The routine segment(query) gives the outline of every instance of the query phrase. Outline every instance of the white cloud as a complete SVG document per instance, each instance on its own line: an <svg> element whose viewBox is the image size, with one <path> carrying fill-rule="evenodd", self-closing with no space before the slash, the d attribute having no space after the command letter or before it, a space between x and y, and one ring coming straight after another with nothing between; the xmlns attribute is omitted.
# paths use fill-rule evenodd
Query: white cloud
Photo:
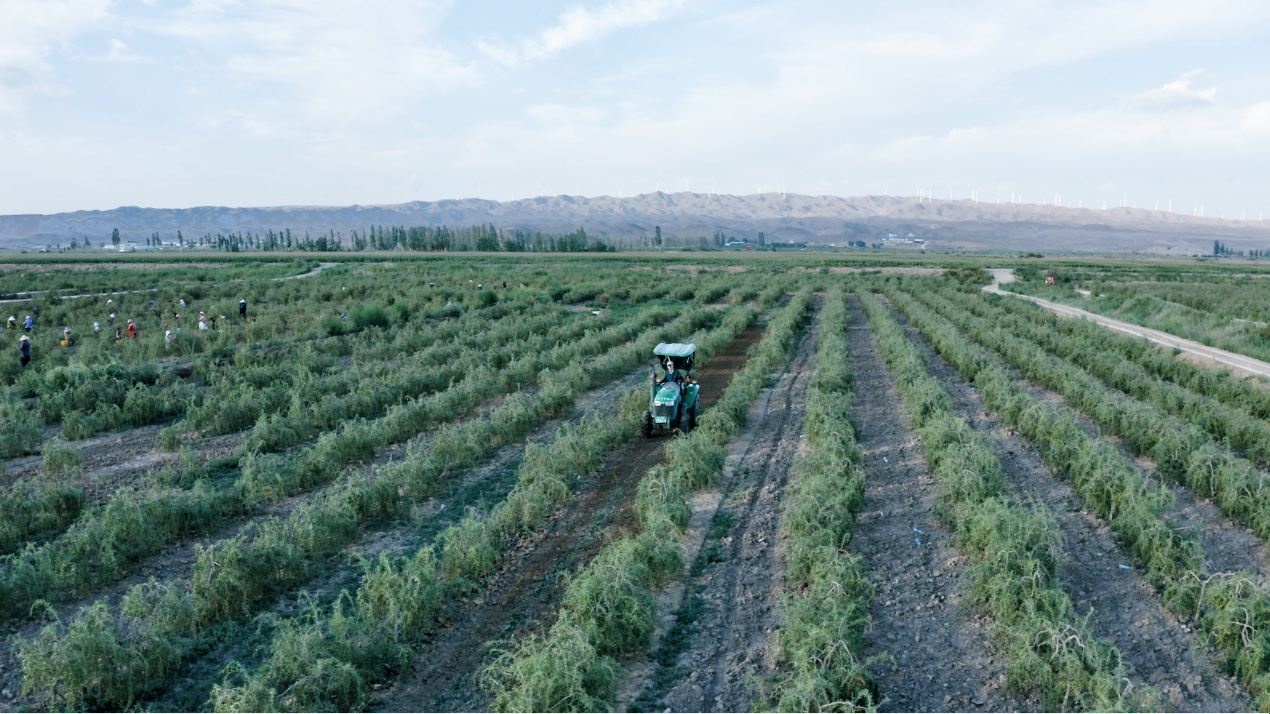
<svg viewBox="0 0 1270 714"><path fill-rule="evenodd" d="M1184 74L1175 81L1167 83L1161 87L1131 97L1126 103L1128 107L1144 111L1159 112L1212 106L1216 104L1217 86L1201 89L1192 86L1193 81L1207 79L1209 75L1200 68Z"/></svg>
<svg viewBox="0 0 1270 714"><path fill-rule="evenodd" d="M144 62L152 62L152 58L135 54L130 52L128 46L120 40L114 39L109 40L110 50L107 54L100 56L89 58L93 61L102 62L119 62L123 63Z"/></svg>
<svg viewBox="0 0 1270 714"><path fill-rule="evenodd" d="M20 114L30 96L59 94L64 91L49 60L51 54L63 47L78 34L108 19L109 0L0 0L0 114Z"/></svg>
<svg viewBox="0 0 1270 714"><path fill-rule="evenodd" d="M275 82L294 92L308 116L301 122L291 107L278 116L280 122L324 125L363 121L375 122L398 114L420 96L480 80L474 66L460 62L446 47L437 29L450 9L450 1L383 0L369 3L349 3L342 0L275 0L239 1L193 0L182 11L153 26L154 31L200 42L225 56L224 65L238 74Z"/></svg>
<svg viewBox="0 0 1270 714"><path fill-rule="evenodd" d="M544 58L573 47L597 41L617 30L641 26L667 19L685 6L687 0L614 0L593 11L581 6L572 8L558 16L558 24L544 30L538 36L524 39L511 46L501 46L496 42L485 40L479 41L478 46L496 60L506 65L513 65L520 62Z"/></svg>

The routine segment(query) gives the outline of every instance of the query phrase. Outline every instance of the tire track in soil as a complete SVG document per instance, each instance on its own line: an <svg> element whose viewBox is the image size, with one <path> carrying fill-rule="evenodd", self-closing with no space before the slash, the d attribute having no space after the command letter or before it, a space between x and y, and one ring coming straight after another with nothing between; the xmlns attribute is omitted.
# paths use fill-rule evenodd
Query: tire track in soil
<svg viewBox="0 0 1270 714"><path fill-rule="evenodd" d="M952 396L954 410L982 434L988 435L1006 478L1020 497L1033 499L1050 507L1065 541L1065 558L1059 574L1079 616L1087 616L1095 636L1118 647L1131 669L1133 683L1145 682L1160 689L1178 711L1246 711L1246 696L1240 686L1222 673L1209 652L1196 642L1196 633L1163 608L1155 589L1143 579L1138 569L1124 569L1119 566L1132 561L1121 551L1103 520L1084 509L1081 501L1066 482L1052 474L1035 445L1006 426L989 413L977 392L943 357L935 353L901 313L892 307L894 316L924 356L929 370Z"/></svg>
<svg viewBox="0 0 1270 714"><path fill-rule="evenodd" d="M852 548L865 558L877 589L871 611L873 630L866 636L865 657L891 656L895 664L879 663L870 668L882 686L885 697L880 711L1035 711L1039 704L1034 698L1019 698L1005 688L1004 662L998 662L987 639L988 619L972 614L956 588L965 559L950 545L951 535L931 511L936 502L933 477L928 472L921 444L900 413L901 396L880 354L859 300L851 295L848 336L856 376L852 417L857 427L866 476L865 503L854 529Z"/></svg>
<svg viewBox="0 0 1270 714"><path fill-rule="evenodd" d="M752 681L774 671L777 650L774 633L779 625L777 605L784 591L785 545L780 529L781 505L791 465L803 442L807 384L812 374L820 301L816 301L817 314L775 386L765 391L750 409L745 427L731 446L719 489L721 497L710 501L734 514L734 522L720 542L719 560L706 567L698 579L680 592L679 607L697 589L707 608L696 621L689 645L677 661L691 672L662 697L670 711L748 711L753 700ZM704 515L711 520L717 508ZM696 559L702 557L698 543Z"/></svg>
<svg viewBox="0 0 1270 714"><path fill-rule="evenodd" d="M546 527L528 536L507 551L500 566L478 598L462 605L418 646L414 665L400 679L371 700L371 711L481 711L488 708L488 700L476 683L476 676L489 659L489 645L496 640L519 640L532 633L545 631L553 624L562 591L562 576L586 564L613 537L638 527L633 507L637 483L647 470L662 461L665 439L636 437L615 449L599 472L577 491ZM739 334L726 349L694 374L703 387L702 402L707 407L715 402L733 374L745 364L747 350L762 337L762 329L756 324Z"/></svg>

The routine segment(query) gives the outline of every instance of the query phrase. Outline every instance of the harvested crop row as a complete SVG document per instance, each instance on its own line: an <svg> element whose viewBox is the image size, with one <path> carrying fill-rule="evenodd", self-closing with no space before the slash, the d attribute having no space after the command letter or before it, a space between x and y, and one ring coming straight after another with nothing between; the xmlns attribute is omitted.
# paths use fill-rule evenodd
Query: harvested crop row
<svg viewBox="0 0 1270 714"><path fill-rule="evenodd" d="M355 594L346 594L349 612L339 607L327 617L314 616L282 626L271 645L272 656L238 686L217 686L212 699L217 711L259 711L275 708L286 711L309 711L317 709L360 710L365 707L371 683L404 666L410 655L410 644L433 626L433 614L459 594L471 592L498 564L508 543L540 527L582 479L594 474L612 448L634 434L645 406L641 389L625 399L619 419L584 418L576 427L562 426L550 444L527 448L516 484L510 494L487 514L471 513L438 536L439 558L431 545L398 562L385 557L370 566ZM755 311L744 307L729 314L716 329L691 336L703 359L729 342L755 318Z"/></svg>
<svg viewBox="0 0 1270 714"><path fill-rule="evenodd" d="M1194 620L1231 670L1257 698L1256 707L1265 709L1270 693L1270 665L1262 653L1270 650L1270 639L1264 629L1270 622L1270 597L1249 575L1237 573L1206 574L1203 549L1194 538L1181 532L1162 515L1172 506L1172 494L1157 483L1144 477L1122 452L1104 440L1089 435L1069 408L1044 404L1010 376L1000 360L959 334L953 324L907 295L892 290L887 294L930 344L978 388L986 403L1039 447L1043 458L1056 472L1065 475L1085 504L1106 522L1132 557L1144 568L1146 579L1158 590L1164 606L1180 618Z"/></svg>
<svg viewBox="0 0 1270 714"><path fill-rule="evenodd" d="M1120 437L1132 452L1152 458L1162 472L1173 476L1197 494L1212 498L1224 514L1250 528L1263 538L1270 537L1270 491L1264 488L1268 476L1247 460L1232 453L1228 447L1214 442L1198 429L1157 408L1111 390L1086 370L1045 352L1037 343L1045 339L1037 335L1045 330L980 302L970 313L931 293L925 299L945 316L953 316L957 325L972 337L999 354L1030 379L1061 394L1068 403L1087 414L1103 428ZM1114 364L1107 367L1122 375L1135 373L1144 380L1139 369L1129 364ZM1203 412L1214 422L1224 407L1210 404ZM1178 405L1195 395L1173 395L1165 399ZM1083 346L1096 357L1098 348L1091 344Z"/></svg>
<svg viewBox="0 0 1270 714"><path fill-rule="evenodd" d="M1061 536L1050 513L1042 505L1022 506L1008 493L996 455L977 432L951 410L951 397L928 371L923 358L879 299L863 291L858 293L885 360L896 376L906 416L918 430L938 486L944 517L955 532L958 548L969 558L969 593L973 602L996 619L999 645L1010 662L1006 669L1011 687L1038 692L1048 709L1106 711L1152 704L1150 691L1129 693L1120 689L1126 673L1117 648L1097 640L1075 611L1057 573L1062 551ZM1083 647L1071 646L1074 639L1084 643Z"/></svg>
<svg viewBox="0 0 1270 714"><path fill-rule="evenodd" d="M191 580L134 588L124 599L119 616L113 616L102 602L87 608L71 625L50 624L36 638L19 644L25 692L60 708L126 708L130 703L162 686L193 650L204 630L215 623L244 616L264 597L309 579L324 559L354 540L362 523L397 513L405 502L428 497L437 481L456 469L470 467L497 447L521 437L537 424L573 404L575 398L589 387L608 381L635 366L653 346L667 336L679 335L715 315L712 310L692 311L670 323L648 330L632 342L628 339L570 373L549 373L535 394L514 394L485 419L445 427L424 447L412 447L403 461L394 462L366 477L347 480L293 511L286 520L268 520L226 542L199 549ZM82 652L110 650L114 656L84 663ZM601 343L588 340L579 346L597 348Z"/></svg>
<svg viewBox="0 0 1270 714"><path fill-rule="evenodd" d="M855 519L864 503L864 474L850 416L852 397L852 370L846 334L848 318L844 293L837 287L829 289L821 313L816 348L815 373L807 395L805 446L791 470L791 485L786 492L782 520L789 537L786 578L788 593L778 606L782 624L777 636L781 663L788 671L778 678L768 706L779 711L874 710L880 702L879 690L863 666L863 637L870 625L868 613L874 590L861 557L848 551Z"/></svg>
<svg viewBox="0 0 1270 714"><path fill-rule="evenodd" d="M320 425L310 412L272 418L265 414L242 446L247 455L288 446L313 437L318 429L347 420L356 412L366 416L401 403L406 397L432 393L452 385L456 379L477 370L461 371L457 365L440 358L428 372L429 376L412 380L410 395L392 386L374 386L375 397L359 393L356 400L346 396L344 400L356 402L350 410L334 406L342 400L332 395L321 398L326 413ZM519 322L528 335L542 331L538 339L516 340L503 351L474 347L461 354L463 366L472 367L470 363L480 361L485 369L501 366L508 360L537 353L546 348L581 337L588 331L602 326L580 320L564 330L558 329L559 317L552 315ZM0 497L0 512L5 501L25 496L28 507L37 512L60 512L67 500L62 492L69 489L77 494L76 501L83 503L83 491L70 481L62 480L56 489L21 488L13 494ZM116 494L102 509L107 513L120 502L135 504L144 511L154 508L147 501L169 501L173 494L163 493L152 495L134 489ZM5 533L0 533L0 553L11 552L21 545L22 534L14 533L15 542L9 543ZM244 500L260 504L276 494L249 493ZM185 522L185 531L174 534L178 537L208 526L194 522ZM182 480L193 482L200 465L190 464ZM498 330L514 340L521 332L514 330ZM366 376L367 384L383 383L373 373ZM151 547L160 547L171 541L150 539ZM71 525L73 518L61 520L61 529ZM405 373L423 375L425 371L401 370ZM210 514L219 518L222 508ZM168 490L160 485L157 490L161 492ZM31 534L48 532L31 530ZM446 369L435 369L444 363ZM99 515L95 510L88 517ZM296 401L303 405L297 394Z"/></svg>
<svg viewBox="0 0 1270 714"><path fill-rule="evenodd" d="M640 482L635 503L642 534L616 540L599 553L568 586L555 624L544 637L532 637L504 651L481 675L482 684L491 694L493 707L501 711L595 711L613 707L620 667L613 656L647 649L656 621L656 591L683 567L680 542L691 510L686 500L693 490L706 486L723 464L727 441L736 433L769 374L784 360L812 306L811 290L803 289L770 325L742 370L735 375L717 403L700 417L698 428L687 437L674 439L666 448L666 464L652 468Z"/></svg>
<svg viewBox="0 0 1270 714"><path fill-rule="evenodd" d="M192 533L211 531L226 519L339 477L346 464L372 457L377 448L404 441L440 423L472 413L484 401L514 387L505 380L509 374L524 375L527 383L545 366L572 362L628 342L648 327L671 318L673 310L653 307L615 326L546 352L524 355L517 372L481 370L448 389L392 409L381 421L358 420L319 438L315 447L283 456L276 455L244 458L242 476L219 489L201 480L190 490L164 490L138 499L127 493L119 494L50 543L15 555L0 578L0 600L8 606L0 616L23 617L35 599L56 600L87 592L128 572L139 560ZM699 310L693 319L702 320L710 316Z"/></svg>

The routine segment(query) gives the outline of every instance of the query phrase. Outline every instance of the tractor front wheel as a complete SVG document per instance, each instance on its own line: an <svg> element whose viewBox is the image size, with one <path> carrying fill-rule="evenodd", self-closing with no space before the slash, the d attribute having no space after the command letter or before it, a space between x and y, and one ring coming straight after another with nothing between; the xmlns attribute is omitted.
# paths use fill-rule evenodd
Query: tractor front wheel
<svg viewBox="0 0 1270 714"><path fill-rule="evenodd" d="M690 410L684 409L677 422L676 426L683 435L687 436L692 431L692 419Z"/></svg>
<svg viewBox="0 0 1270 714"><path fill-rule="evenodd" d="M653 420L650 411L644 411L641 421L641 433L646 438L651 438L653 431Z"/></svg>

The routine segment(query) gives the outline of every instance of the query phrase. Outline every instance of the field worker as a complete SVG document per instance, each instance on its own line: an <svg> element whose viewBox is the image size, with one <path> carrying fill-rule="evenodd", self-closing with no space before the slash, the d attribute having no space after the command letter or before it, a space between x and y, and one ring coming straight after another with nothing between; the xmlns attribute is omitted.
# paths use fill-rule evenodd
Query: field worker
<svg viewBox="0 0 1270 714"><path fill-rule="evenodd" d="M239 307L240 317L245 319L247 314L247 301L244 299L240 299Z"/></svg>
<svg viewBox="0 0 1270 714"><path fill-rule="evenodd" d="M108 324L113 326L116 319L116 314L111 312L108 318Z"/></svg>
<svg viewBox="0 0 1270 714"><path fill-rule="evenodd" d="M113 304L113 299L108 299L106 304L109 305Z"/></svg>
<svg viewBox="0 0 1270 714"><path fill-rule="evenodd" d="M204 317L200 317L198 324L198 328L201 332L209 329Z"/></svg>
<svg viewBox="0 0 1270 714"><path fill-rule="evenodd" d="M41 313L40 308L36 306L33 310L33 314L37 319Z"/></svg>
<svg viewBox="0 0 1270 714"><path fill-rule="evenodd" d="M121 328L116 327L114 331L115 339L117 343L122 341L123 337Z"/></svg>
<svg viewBox="0 0 1270 714"><path fill-rule="evenodd" d="M7 329L13 330L17 328L17 321L16 316L9 316L7 323Z"/></svg>
<svg viewBox="0 0 1270 714"><path fill-rule="evenodd" d="M483 289L483 284L479 284L478 282L477 288L479 289Z"/></svg>
<svg viewBox="0 0 1270 714"><path fill-rule="evenodd" d="M21 336L18 347L21 355L20 360L21 366L24 367L30 362L31 356L31 343L27 335L25 334Z"/></svg>
<svg viewBox="0 0 1270 714"><path fill-rule="evenodd" d="M93 324L93 328L95 332L99 332L100 330L100 323L95 321Z"/></svg>
<svg viewBox="0 0 1270 714"><path fill-rule="evenodd" d="M170 344L175 338L171 330L167 330L165 333L165 342Z"/></svg>
<svg viewBox="0 0 1270 714"><path fill-rule="evenodd" d="M64 326L63 331L63 338L61 342L62 346L69 347L71 343L70 329L68 326Z"/></svg>
<svg viewBox="0 0 1270 714"><path fill-rule="evenodd" d="M127 323L127 336L130 338L135 338L137 334L137 328L134 321L130 318Z"/></svg>
<svg viewBox="0 0 1270 714"><path fill-rule="evenodd" d="M34 326L34 321L31 315L27 315L23 323L24 330L29 332Z"/></svg>
<svg viewBox="0 0 1270 714"><path fill-rule="evenodd" d="M186 307L186 301L183 299L182 298L179 302L180 307Z"/></svg>

